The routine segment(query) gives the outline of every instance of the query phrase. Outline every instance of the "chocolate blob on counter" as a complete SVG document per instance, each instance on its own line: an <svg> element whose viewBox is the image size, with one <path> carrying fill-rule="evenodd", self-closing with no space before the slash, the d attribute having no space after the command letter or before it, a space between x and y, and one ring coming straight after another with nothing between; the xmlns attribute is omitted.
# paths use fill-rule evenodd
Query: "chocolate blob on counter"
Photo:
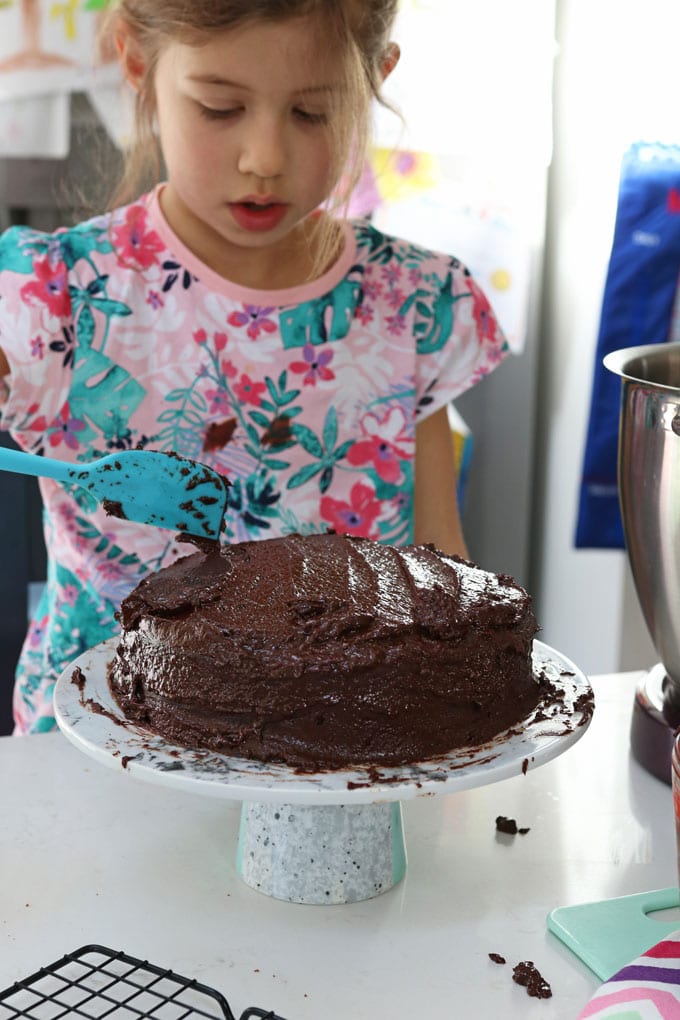
<svg viewBox="0 0 680 1020"><path fill-rule="evenodd" d="M508 576L494 574L428 546L394 547L332 533L224 545L204 543L198 551L145 578L123 602L119 614L123 633L108 674L113 695L127 718L147 726L172 743L266 761L282 761L297 768L314 771L372 764L395 765L435 758L461 746L479 745L526 717L539 701L540 689L532 670L531 643L537 628L529 595Z"/></svg>

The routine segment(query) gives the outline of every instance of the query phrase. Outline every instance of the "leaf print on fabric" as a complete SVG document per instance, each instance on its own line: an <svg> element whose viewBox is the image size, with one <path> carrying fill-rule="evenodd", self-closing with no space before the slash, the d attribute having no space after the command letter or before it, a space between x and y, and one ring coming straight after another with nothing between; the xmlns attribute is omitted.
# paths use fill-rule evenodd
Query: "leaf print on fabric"
<svg viewBox="0 0 680 1020"><path fill-rule="evenodd" d="M106 440L114 439L126 427L130 418L145 396L145 388L119 365L115 364L104 354L91 348L79 349L74 369L70 400L72 410L81 420L90 421Z"/></svg>
<svg viewBox="0 0 680 1020"><path fill-rule="evenodd" d="M121 424L115 435L106 440L105 447L102 452L96 452L96 457L104 456L111 452L134 449L139 450L145 449L150 445L151 441L150 437L143 433L135 432L134 437L130 428L125 427Z"/></svg>
<svg viewBox="0 0 680 1020"><path fill-rule="evenodd" d="M189 290L193 282L197 280L191 273L174 260L167 260L162 263L162 268L167 274L163 282L161 289L163 293L168 293L179 280L183 290Z"/></svg>
<svg viewBox="0 0 680 1020"><path fill-rule="evenodd" d="M389 263L395 256L395 252L393 239L385 236L369 224L365 224L358 230L357 242L360 247L367 249L369 262L381 264Z"/></svg>
<svg viewBox="0 0 680 1020"><path fill-rule="evenodd" d="M97 270L92 258L94 254L109 254L114 251L106 219L101 218L88 224L81 224L69 230L59 232L55 235L59 243L63 259L70 271L81 261L86 262L96 275Z"/></svg>
<svg viewBox="0 0 680 1020"><path fill-rule="evenodd" d="M321 492L325 494L332 482L334 468L339 461L343 460L352 444L350 439L336 447L338 432L337 412L332 404L328 409L324 423L322 440L321 441L310 428L301 424L294 424L291 429L295 439L311 457L316 458L316 463L307 464L292 475L287 482L288 489L294 489L308 482L320 473L319 487Z"/></svg>
<svg viewBox="0 0 680 1020"><path fill-rule="evenodd" d="M241 518L249 534L255 534L259 531L271 529L271 521L276 515L276 506L282 497L276 490L275 481L264 470L246 479L234 479L228 491L227 513L226 517L228 535L230 530L229 521L229 511L233 511Z"/></svg>
<svg viewBox="0 0 680 1020"><path fill-rule="evenodd" d="M287 372L284 370L276 381L267 376L263 382L268 395L266 399L258 393L259 401L255 409L251 410L245 423L245 429L249 440L245 448L255 461L274 471L285 470L290 466L288 462L272 457L264 451L264 447L271 446L279 450L287 449L295 444L290 422L301 413L301 407L292 405L301 392L297 389L288 390Z"/></svg>
<svg viewBox="0 0 680 1020"><path fill-rule="evenodd" d="M9 271L26 276L32 272L34 252L31 244L33 237L38 237L37 233L29 232L28 235L25 227L14 226L0 233L0 271ZM46 247L42 244L42 250Z"/></svg>
<svg viewBox="0 0 680 1020"><path fill-rule="evenodd" d="M432 391L436 389L439 381L438 378L434 378L428 385L419 400L416 409L416 416L421 415L421 412L431 406L434 401L434 397L432 395Z"/></svg>
<svg viewBox="0 0 680 1020"><path fill-rule="evenodd" d="M29 282L21 288L21 296L29 304L44 305L50 314L58 318L69 318L71 310L71 299L68 282L66 265L62 259L57 257L54 249L43 257L38 256L33 261L33 273L36 279Z"/></svg>
<svg viewBox="0 0 680 1020"><path fill-rule="evenodd" d="M261 406L267 410L271 411L276 409L280 410L287 407L301 394L299 389L288 390L288 379L287 372L285 369L280 375L276 382L268 376L264 379L272 403L261 401ZM292 409L288 408L287 413L290 416L294 413Z"/></svg>
<svg viewBox="0 0 680 1020"><path fill-rule="evenodd" d="M280 327L284 348L289 349L311 345L319 345L329 341L333 342L344 339L348 334L357 310L363 300L363 270L355 266L350 271L350 275L339 283L327 294L320 298L283 310L280 315Z"/></svg>
<svg viewBox="0 0 680 1020"><path fill-rule="evenodd" d="M303 385L316 385L317 381L329 382L335 380L335 374L328 366L333 358L333 351L330 347L317 351L313 344L305 344L303 351L303 362L295 361L290 364L291 371L300 374L304 373Z"/></svg>
<svg viewBox="0 0 680 1020"><path fill-rule="evenodd" d="M64 354L63 363L64 367L72 367L75 358L76 344L75 329L71 326L61 328L61 338L50 342L49 349L54 352Z"/></svg>
<svg viewBox="0 0 680 1020"><path fill-rule="evenodd" d="M447 342L453 330L454 318L454 306L458 301L471 296L470 290L457 294L453 294L453 273L449 271L444 281L436 280L437 288L433 301L431 294L422 290L418 290L408 298L399 314L404 315L415 302L415 313L414 332L416 339L417 349L420 354L430 354L441 350Z"/></svg>
<svg viewBox="0 0 680 1020"><path fill-rule="evenodd" d="M361 428L366 438L359 440L352 445L347 454L347 461L354 466L371 465L381 480L394 485L403 479L402 462L412 460L415 453L415 440L413 435L409 434L406 416L401 407L395 407L387 411L382 417L372 413L365 414L361 420Z"/></svg>
<svg viewBox="0 0 680 1020"><path fill-rule="evenodd" d="M104 292L108 277L100 277L90 282L87 286L78 288L73 286L70 288L75 329L79 346L83 348L85 358L89 358L89 349L94 344L98 320L101 324L101 332L100 351L105 346L111 320L116 317L126 317L131 314L131 309L121 302L109 299Z"/></svg>
<svg viewBox="0 0 680 1020"><path fill-rule="evenodd" d="M169 406L158 414L157 421L165 427L156 434L157 443L160 449L172 449L179 453L186 453L195 445L197 427L205 428L205 416L207 405L205 398L198 388L198 377L191 386L173 389L165 395L165 401Z"/></svg>
<svg viewBox="0 0 680 1020"><path fill-rule="evenodd" d="M52 704L53 690L58 676L72 660L89 648L118 632L118 627L114 616L115 606L98 592L83 585L75 574L58 564L43 591L36 614L37 619L47 618L40 648L27 644L18 669L14 698L14 710L18 733L34 733L47 732L56 726ZM72 594L74 590L78 592L75 601Z"/></svg>
<svg viewBox="0 0 680 1020"><path fill-rule="evenodd" d="M94 277L84 288L77 288L72 286L70 290L73 312L75 316L81 306L92 316L92 320L94 324L94 311L100 312L107 320L114 316L125 317L131 315L131 309L124 303L110 299L106 295L106 285L109 278L108 275ZM94 328L86 331L81 328L79 332L79 338L90 343L94 332Z"/></svg>
<svg viewBox="0 0 680 1020"><path fill-rule="evenodd" d="M336 532L357 537L372 538L377 538L376 520L382 511L380 501L375 498L375 491L369 486L357 481L352 487L349 502L336 499L325 495L320 502L320 512L323 520L327 522Z"/></svg>
<svg viewBox="0 0 680 1020"><path fill-rule="evenodd" d="M141 574L147 572L149 565L143 563L136 553L124 551L111 534L101 530L91 518L76 514L72 516L69 530L73 533L75 542L79 544L86 558L93 568L90 574L95 583L87 582L90 595L99 599L106 598L113 605L119 602L137 582ZM59 599L63 604L74 605L73 591L80 592L83 588L83 581L79 579L64 585Z"/></svg>

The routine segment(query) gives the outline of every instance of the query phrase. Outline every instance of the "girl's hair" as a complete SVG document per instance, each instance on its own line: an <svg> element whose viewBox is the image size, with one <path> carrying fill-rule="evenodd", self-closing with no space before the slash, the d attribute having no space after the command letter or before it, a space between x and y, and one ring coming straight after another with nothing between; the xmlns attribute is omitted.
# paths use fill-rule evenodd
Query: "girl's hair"
<svg viewBox="0 0 680 1020"><path fill-rule="evenodd" d="M388 106L380 93L383 62L389 54L390 33L395 19L399 0L117 0L113 7L112 18L119 19L128 26L145 55L145 78L135 98L135 121L133 138L127 153L124 172L110 203L112 207L132 201L143 190L162 176L162 156L154 129L155 99L153 84L158 58L167 42L176 41L191 45L202 45L213 33L262 21L275 22L306 16L312 18L320 33L319 43L342 55L345 75L337 105L330 118L332 134L332 177L336 185L329 206L346 210L351 193L363 171L370 128L372 98ZM336 234L327 217L318 217L320 240L315 272L329 259L337 242Z"/></svg>

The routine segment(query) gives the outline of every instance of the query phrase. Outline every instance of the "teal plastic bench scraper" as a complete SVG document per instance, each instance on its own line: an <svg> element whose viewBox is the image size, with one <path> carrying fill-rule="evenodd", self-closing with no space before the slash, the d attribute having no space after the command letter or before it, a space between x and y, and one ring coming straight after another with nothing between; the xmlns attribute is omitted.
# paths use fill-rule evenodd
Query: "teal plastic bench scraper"
<svg viewBox="0 0 680 1020"><path fill-rule="evenodd" d="M648 916L653 912L680 906L678 886L596 902L556 908L547 916L548 929L562 941L603 981L610 979L615 973L673 932L680 930L680 921L656 920Z"/></svg>

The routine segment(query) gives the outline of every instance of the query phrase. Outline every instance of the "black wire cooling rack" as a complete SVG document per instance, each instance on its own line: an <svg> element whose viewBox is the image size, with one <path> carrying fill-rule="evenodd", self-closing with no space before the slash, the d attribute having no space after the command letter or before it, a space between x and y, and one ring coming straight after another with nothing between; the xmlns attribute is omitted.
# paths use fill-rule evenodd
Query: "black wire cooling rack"
<svg viewBox="0 0 680 1020"><path fill-rule="evenodd" d="M90 1020L138 1020L143 1017L158 1020L188 1020L192 1018L211 1018L215 1020L237 1020L225 998L213 988L122 952L91 944L77 950L0 992L0 1020L23 1017L33 1020L57 1020L62 1017L81 1017ZM273 1012L251 1007L241 1014L239 1020L285 1020Z"/></svg>

